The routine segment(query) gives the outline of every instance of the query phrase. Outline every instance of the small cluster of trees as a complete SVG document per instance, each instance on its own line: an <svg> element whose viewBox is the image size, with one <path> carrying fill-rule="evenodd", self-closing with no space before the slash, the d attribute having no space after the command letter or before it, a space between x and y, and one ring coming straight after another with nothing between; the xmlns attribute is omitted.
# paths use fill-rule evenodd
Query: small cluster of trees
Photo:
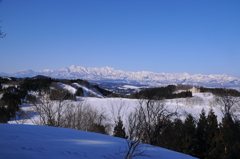
<svg viewBox="0 0 240 159"><path fill-rule="evenodd" d="M50 88L51 83L54 82L51 78L45 77L47 78L26 78L22 80L21 79L20 85L22 89L29 91L35 91L44 92L49 90Z"/></svg>
<svg viewBox="0 0 240 159"><path fill-rule="evenodd" d="M216 159L222 159L239 158L240 154L239 150L240 140L240 126L239 122L234 121L231 116L223 116L222 123L218 124L217 117L212 110L208 113L207 117L203 109L199 119L200 120L196 120L190 113L184 121L183 121L178 118L173 121L168 121L168 125L165 130L160 136L156 145L170 149L176 151L191 155L203 159L207 158Z"/></svg>
<svg viewBox="0 0 240 159"><path fill-rule="evenodd" d="M99 92L104 96L109 96L113 94L113 93L107 90L101 88L97 85L93 85L93 88Z"/></svg>
<svg viewBox="0 0 240 159"><path fill-rule="evenodd" d="M21 89L17 87L10 87L4 90L4 92L5 92L2 97L0 101L0 122L5 123L9 120L11 119L9 118L14 118L16 116L16 112L20 110L20 106L23 102L23 101L27 94L27 91Z"/></svg>
<svg viewBox="0 0 240 159"><path fill-rule="evenodd" d="M143 98L148 99L153 97L158 98L170 99L177 98L181 98L192 97L192 93L190 91L186 91L178 93L173 93L177 90L177 86L173 85L169 85L165 87L162 87L154 88L143 90L142 91L132 94L131 97L134 98L140 99Z"/></svg>
<svg viewBox="0 0 240 159"><path fill-rule="evenodd" d="M220 96L224 94L230 96L236 96L234 97L240 96L240 92L234 89L219 88L210 88L200 87L200 92L210 92L214 94L215 95L219 95L217 96L221 95Z"/></svg>

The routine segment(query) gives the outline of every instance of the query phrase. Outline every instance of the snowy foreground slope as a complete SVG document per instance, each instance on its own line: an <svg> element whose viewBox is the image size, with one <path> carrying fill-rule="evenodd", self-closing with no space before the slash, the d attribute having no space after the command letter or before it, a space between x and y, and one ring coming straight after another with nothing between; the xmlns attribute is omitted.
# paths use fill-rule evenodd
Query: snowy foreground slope
<svg viewBox="0 0 240 159"><path fill-rule="evenodd" d="M103 159L120 159L124 158L124 152L126 149L126 141L123 139L100 134L70 129L63 128L51 127L32 125L4 124L0 124L0 158L7 159L45 159L49 158L54 159L72 159L76 158ZM146 154L151 156L155 158L168 159L193 159L194 157L165 149L163 148L151 146L143 147L144 149L146 149ZM147 157L135 157L138 158L149 158Z"/></svg>

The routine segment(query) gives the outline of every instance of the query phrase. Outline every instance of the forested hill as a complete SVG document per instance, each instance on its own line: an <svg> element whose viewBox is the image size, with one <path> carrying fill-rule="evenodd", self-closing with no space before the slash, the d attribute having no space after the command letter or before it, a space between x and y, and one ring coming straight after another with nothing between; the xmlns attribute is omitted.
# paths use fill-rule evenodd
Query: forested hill
<svg viewBox="0 0 240 159"><path fill-rule="evenodd" d="M88 81L79 79L72 80L58 79L54 79L49 77L43 76L37 76L30 78L24 78L4 77L0 77L0 122L7 122L11 118L16 116L16 112L20 111L20 106L24 103L33 103L37 102L37 98L36 94L40 95L45 94L49 94L51 99L56 100L67 100L65 99L76 100L76 96L85 97L95 97L102 98L108 96L113 96L115 95L111 92L99 87L98 85L91 85Z"/></svg>
<svg viewBox="0 0 240 159"><path fill-rule="evenodd" d="M31 78L27 77L25 78L5 77L0 77L0 91L7 90L8 88L10 89L13 87L18 88L23 91L34 91L43 92L48 91L52 89L64 89L74 96L74 95L81 96L87 95L92 96L96 96L96 94L103 97L108 96L112 94L110 91L105 90L97 85L93 85L88 82L87 80L77 79L70 80L66 79L56 79L41 75L37 75L37 76Z"/></svg>

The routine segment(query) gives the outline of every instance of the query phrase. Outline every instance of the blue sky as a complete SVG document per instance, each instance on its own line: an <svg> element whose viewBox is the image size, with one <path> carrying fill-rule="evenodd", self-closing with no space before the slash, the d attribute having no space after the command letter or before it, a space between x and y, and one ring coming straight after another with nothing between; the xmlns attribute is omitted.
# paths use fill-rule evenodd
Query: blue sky
<svg viewBox="0 0 240 159"><path fill-rule="evenodd" d="M3 32L7 33L6 37L0 39L0 72L13 73L25 69L31 69L37 71L45 69L51 69L56 70L73 65L85 67L103 67L107 66L126 71L145 71L173 73L181 73L186 72L192 74L202 73L205 74L230 74L240 77L240 0L176 0L111 0L2 0L0 3L0 25Z"/></svg>

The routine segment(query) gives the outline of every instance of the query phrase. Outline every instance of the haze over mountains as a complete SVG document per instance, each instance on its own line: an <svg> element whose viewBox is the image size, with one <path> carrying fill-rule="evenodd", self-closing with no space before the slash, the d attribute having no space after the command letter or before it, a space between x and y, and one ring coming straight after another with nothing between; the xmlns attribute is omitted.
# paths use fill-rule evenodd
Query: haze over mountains
<svg viewBox="0 0 240 159"><path fill-rule="evenodd" d="M170 84L181 84L196 85L208 87L228 87L235 88L240 86L240 78L238 77L226 74L218 75L193 74L183 73L157 73L145 71L135 72L128 72L120 70L115 69L110 67L96 68L87 68L73 65L73 66L68 67L58 70L52 70L48 69L40 71L27 70L23 70L12 74L0 73L0 76L23 77L33 77L37 75L41 75L48 76L53 78L74 79L78 78L91 81L112 82L133 84L140 85L158 86L162 86Z"/></svg>

